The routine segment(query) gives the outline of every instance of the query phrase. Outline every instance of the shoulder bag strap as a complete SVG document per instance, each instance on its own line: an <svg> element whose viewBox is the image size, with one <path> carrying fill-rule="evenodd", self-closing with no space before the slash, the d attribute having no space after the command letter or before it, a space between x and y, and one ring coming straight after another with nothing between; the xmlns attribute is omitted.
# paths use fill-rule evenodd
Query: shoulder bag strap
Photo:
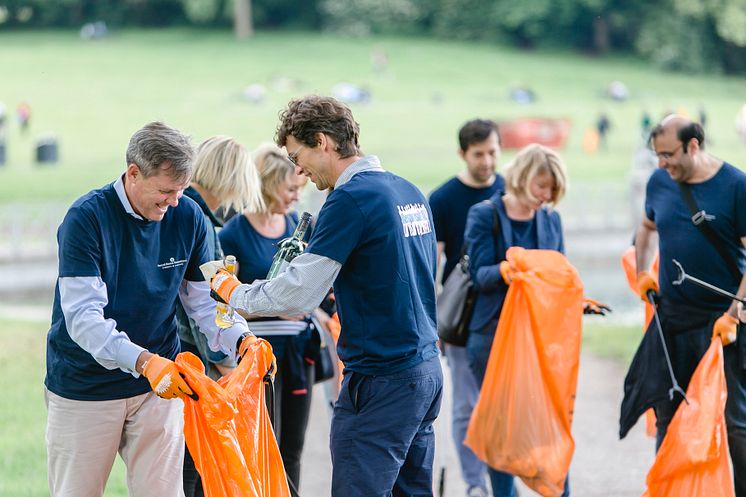
<svg viewBox="0 0 746 497"><path fill-rule="evenodd" d="M721 238L706 222L706 212L698 208L690 187L687 183L677 182L683 198L688 208L692 215L691 220L693 223L711 243L725 262L728 269L732 274L740 276L742 274L736 262L726 249Z"/></svg>

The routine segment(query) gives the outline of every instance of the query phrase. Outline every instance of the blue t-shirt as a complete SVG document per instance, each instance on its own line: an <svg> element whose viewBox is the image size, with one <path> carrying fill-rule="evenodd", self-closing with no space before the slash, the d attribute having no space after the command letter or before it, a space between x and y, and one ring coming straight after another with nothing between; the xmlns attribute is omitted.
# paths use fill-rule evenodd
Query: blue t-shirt
<svg viewBox="0 0 746 497"><path fill-rule="evenodd" d="M529 220L515 220L511 219L510 222L513 240L513 246L521 247L527 249L538 249L538 244L535 217Z"/></svg>
<svg viewBox="0 0 746 497"><path fill-rule="evenodd" d="M659 283L661 295L671 302L715 310L726 310L730 304L730 300L718 296L690 282L685 282L681 285L671 284L678 276L678 271L671 259L679 261L687 273L735 294L742 276L738 274L730 274L725 262L713 245L691 221L691 214L683 199L679 187L665 170L659 169L654 172L647 185L645 209L647 217L656 224L659 235L659 248L660 258ZM746 236L746 174L729 164L725 163L713 177L702 183L690 184L691 191L699 209L706 211L708 224L722 241L727 250L743 272L746 267L746 254L740 238Z"/></svg>
<svg viewBox="0 0 746 497"><path fill-rule="evenodd" d="M436 243L431 216L426 199L414 185L390 172L368 171L359 173L330 193L320 212L307 252L330 258L342 264L334 288L341 325L338 352L347 369L368 375L388 374L404 370L437 356L437 342L434 281L435 275Z"/></svg>
<svg viewBox="0 0 746 497"><path fill-rule="evenodd" d="M429 202L432 212L437 241L445 243L445 263L442 281L444 282L459 260L464 240L464 233L468 211L471 206L481 201L488 199L496 192L504 190L504 180L500 175L496 175L495 180L491 186L482 188L475 188L465 185L458 178L454 177L430 193Z"/></svg>
<svg viewBox="0 0 746 497"><path fill-rule="evenodd" d="M115 320L117 330L126 332L131 341L156 354L173 360L180 350L175 318L178 289L183 280L204 281L198 267L212 257L206 242L208 227L199 208L193 200L183 197L176 208L169 208L161 222L138 220L126 212L113 186L109 184L78 199L71 207L58 230L59 258L59 277L100 277L107 288L108 303L104 308L104 318ZM47 341L47 372L45 383L49 391L66 398L76 400L107 400L127 398L151 391L148 382L143 376L136 378L120 369L110 370L103 367L92 356L73 341L68 333L60 302L59 284L56 286L52 322Z"/></svg>

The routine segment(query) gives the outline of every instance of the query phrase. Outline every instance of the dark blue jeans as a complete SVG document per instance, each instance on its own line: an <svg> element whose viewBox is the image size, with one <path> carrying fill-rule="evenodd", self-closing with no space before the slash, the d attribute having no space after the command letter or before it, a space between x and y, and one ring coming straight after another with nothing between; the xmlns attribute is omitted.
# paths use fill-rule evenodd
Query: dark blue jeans
<svg viewBox="0 0 746 497"><path fill-rule="evenodd" d="M432 497L432 471L434 452L434 433L432 425L440 410L443 381L439 358L435 357L409 369L389 375L371 376L345 371L340 393L334 408L330 439L330 444L333 468L332 481L332 497Z"/></svg>
<svg viewBox="0 0 746 497"><path fill-rule="evenodd" d="M478 333L471 332L469 336L466 347L470 367L480 388L483 382L492 345L494 338L494 334ZM516 493L513 475L490 468L488 468L488 472L491 482L494 497L516 497ZM568 497L570 493L569 476L565 482L565 486L562 497Z"/></svg>
<svg viewBox="0 0 746 497"><path fill-rule="evenodd" d="M714 321L723 313L719 312L698 310L664 303L658 308L675 376L682 388L686 389L697 366L711 343L712 327ZM724 348L724 367L728 392L728 397L725 412L729 446L733 467L736 493L736 497L746 497L746 352L746 327L739 326L737 342ZM660 403L655 406L657 434L656 447L660 447L672 419L682 399L677 394L673 401Z"/></svg>

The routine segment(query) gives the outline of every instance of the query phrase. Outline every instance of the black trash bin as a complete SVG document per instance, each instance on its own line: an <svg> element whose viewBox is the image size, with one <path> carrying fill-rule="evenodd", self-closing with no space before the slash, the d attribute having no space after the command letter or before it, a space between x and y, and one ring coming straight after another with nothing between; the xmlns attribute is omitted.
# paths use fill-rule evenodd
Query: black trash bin
<svg viewBox="0 0 746 497"><path fill-rule="evenodd" d="M56 137L46 137L39 140L36 147L36 161L40 164L53 164L57 162L58 158L58 143Z"/></svg>

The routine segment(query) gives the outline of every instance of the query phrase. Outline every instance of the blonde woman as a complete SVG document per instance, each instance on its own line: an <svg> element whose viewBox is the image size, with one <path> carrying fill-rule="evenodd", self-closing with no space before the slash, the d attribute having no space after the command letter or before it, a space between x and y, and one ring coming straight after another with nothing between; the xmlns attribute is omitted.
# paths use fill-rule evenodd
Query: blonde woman
<svg viewBox="0 0 746 497"><path fill-rule="evenodd" d="M547 249L565 252L560 215L551 209L562 199L566 190L567 180L564 163L557 152L541 145L533 144L522 149L504 169L505 192L497 192L488 201L480 202L469 209L465 233L465 241L470 259L470 272L477 291L476 303L469 327L469 336L466 347L469 365L480 388L483 381L491 346L508 287L501 275L499 266L510 246L518 246L528 249ZM514 497L516 493L512 475L489 468L494 497ZM567 484L563 496L569 495L569 488Z"/></svg>
<svg viewBox="0 0 746 497"><path fill-rule="evenodd" d="M294 166L284 151L273 145L267 145L259 148L254 154L254 161L260 176L263 205L246 209L243 213L232 218L220 233L220 241L225 251L236 256L238 261L238 278L241 282L250 283L258 279L265 279L280 241L292 235L298 221L298 215L290 209L297 200L306 178L298 175ZM314 381L312 364L306 360L306 350L309 345L310 331L305 316L280 316L273 318L262 318L253 320L248 315L252 332L270 342L278 362L278 372L275 379L276 401L275 407L279 422L275 428L285 469L291 482L299 488L300 461L310 409L312 388Z"/></svg>
<svg viewBox="0 0 746 497"><path fill-rule="evenodd" d="M216 233L223 223L214 215L217 208L234 209L240 212L245 209L260 209L263 205L258 174L253 164L248 150L231 138L223 136L215 136L204 141L197 149L190 186L184 190L184 195L198 204L210 227L207 238L213 259L220 259L224 256ZM206 339L194 321L188 318L182 306L177 302L177 323L182 351L189 351L200 357L206 368L206 373L214 379L228 373L235 365L235 361L221 352L212 351L208 348ZM185 452L184 469L184 488L186 497L203 496L201 481L188 450Z"/></svg>

